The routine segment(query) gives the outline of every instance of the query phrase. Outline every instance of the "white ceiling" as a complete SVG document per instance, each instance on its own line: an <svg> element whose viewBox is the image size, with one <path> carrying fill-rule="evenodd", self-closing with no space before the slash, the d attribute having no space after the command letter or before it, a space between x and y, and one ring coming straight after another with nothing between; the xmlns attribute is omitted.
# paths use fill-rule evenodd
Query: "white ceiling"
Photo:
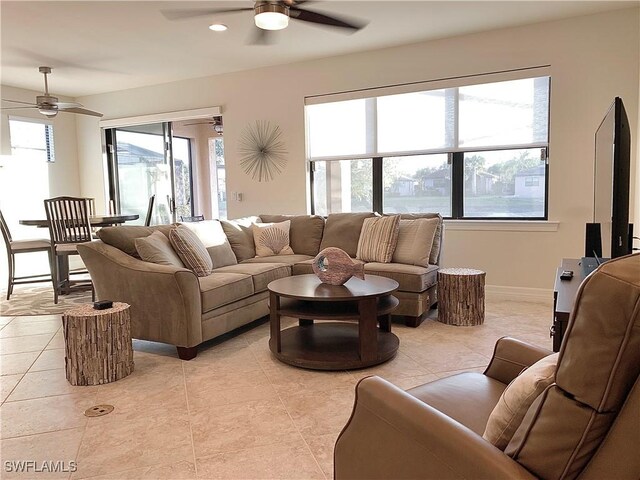
<svg viewBox="0 0 640 480"><path fill-rule="evenodd" d="M1 84L42 91L44 82L36 67L42 65L51 66L50 89L52 93L74 97L299 61L387 47L499 28L533 23L635 6L640 1L327 1L309 2L303 8L354 17L370 21L366 28L352 35L294 20L286 30L276 33L277 43L266 46L246 45L254 30L252 12L219 15L169 22L159 11L167 9L252 7L252 1L165 2L149 1L2 1L0 5L1 23ZM227 24L230 30L223 33L212 33L206 26L215 22Z"/></svg>

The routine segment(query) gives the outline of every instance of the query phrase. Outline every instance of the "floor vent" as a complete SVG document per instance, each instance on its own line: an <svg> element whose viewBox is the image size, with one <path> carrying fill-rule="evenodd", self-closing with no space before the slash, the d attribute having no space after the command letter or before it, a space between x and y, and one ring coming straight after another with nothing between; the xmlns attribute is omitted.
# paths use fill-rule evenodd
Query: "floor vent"
<svg viewBox="0 0 640 480"><path fill-rule="evenodd" d="M98 417L106 415L112 412L115 408L111 405L97 405L86 410L85 409L84 415L88 417Z"/></svg>

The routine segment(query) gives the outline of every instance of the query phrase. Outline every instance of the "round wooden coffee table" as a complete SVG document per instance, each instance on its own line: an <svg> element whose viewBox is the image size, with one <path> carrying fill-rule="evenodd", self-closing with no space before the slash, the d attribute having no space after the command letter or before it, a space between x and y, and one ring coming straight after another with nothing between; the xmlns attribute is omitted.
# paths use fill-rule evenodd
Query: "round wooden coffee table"
<svg viewBox="0 0 640 480"><path fill-rule="evenodd" d="M270 349L276 358L285 363L299 367L320 370L340 370L362 368L382 363L394 357L398 350L399 338L391 332L391 313L400 303L392 294L400 285L394 280L374 275L366 275L364 281L354 277L341 286L324 284L313 274L278 279L269 283L270 299ZM280 320L282 316L299 318L299 325L281 331Z"/></svg>

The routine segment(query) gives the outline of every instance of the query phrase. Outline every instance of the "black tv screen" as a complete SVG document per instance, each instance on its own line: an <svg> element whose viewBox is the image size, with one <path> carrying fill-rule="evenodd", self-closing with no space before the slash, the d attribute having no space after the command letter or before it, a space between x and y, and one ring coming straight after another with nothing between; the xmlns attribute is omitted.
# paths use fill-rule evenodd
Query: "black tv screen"
<svg viewBox="0 0 640 480"><path fill-rule="evenodd" d="M602 255L614 258L631 253L631 247L629 237L629 195L630 173L630 152L631 136L629 124L621 97L616 97L596 132L595 137L594 215L593 222L600 225L602 246Z"/></svg>

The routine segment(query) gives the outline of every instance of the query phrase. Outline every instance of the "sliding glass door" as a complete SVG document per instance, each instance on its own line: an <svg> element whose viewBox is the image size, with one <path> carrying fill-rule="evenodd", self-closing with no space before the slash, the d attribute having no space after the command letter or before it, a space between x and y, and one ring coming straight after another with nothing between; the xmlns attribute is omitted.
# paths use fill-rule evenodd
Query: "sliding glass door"
<svg viewBox="0 0 640 480"><path fill-rule="evenodd" d="M110 197L118 213L139 215L138 224L143 224L146 218L150 197L156 195L150 224L165 224L179 220L180 216L193 216L192 194L191 151L189 139L171 136L171 122L115 128L104 130L109 162Z"/></svg>

